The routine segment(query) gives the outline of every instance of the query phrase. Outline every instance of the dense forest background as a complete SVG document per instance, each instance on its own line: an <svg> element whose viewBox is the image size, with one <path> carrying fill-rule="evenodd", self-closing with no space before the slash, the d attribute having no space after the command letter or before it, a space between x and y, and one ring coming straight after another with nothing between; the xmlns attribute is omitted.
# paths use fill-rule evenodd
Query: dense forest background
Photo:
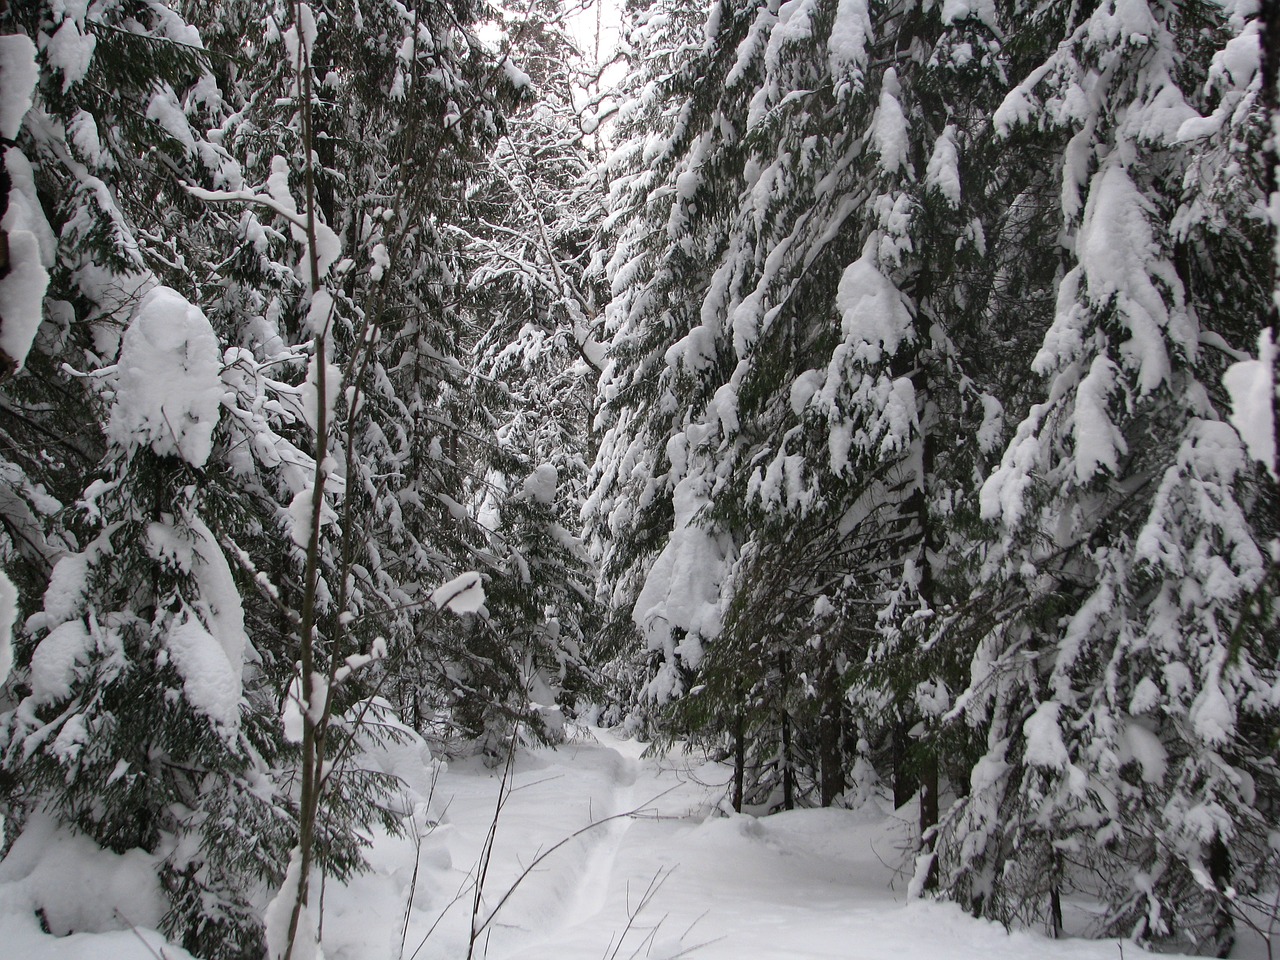
<svg viewBox="0 0 1280 960"><path fill-rule="evenodd" d="M362 825L400 823L393 776L360 761L372 742L413 730L444 752L502 756L519 737L555 743L567 722L599 719L650 739L705 748L732 761L735 810L856 804L879 789L919 804L913 889L1009 924L1061 926L1064 896L1098 902L1095 932L1219 956L1280 880L1280 551L1274 414L1278 5L1242 0L637 0L622 11L622 39L608 64L575 39L598 14L544 0L492 5L466 0L7 0L0 16L0 799L6 849L26 831L71 830L110 850L151 855L168 903L160 928L201 958L303 957L315 937L313 878L346 879L362 869Z"/></svg>

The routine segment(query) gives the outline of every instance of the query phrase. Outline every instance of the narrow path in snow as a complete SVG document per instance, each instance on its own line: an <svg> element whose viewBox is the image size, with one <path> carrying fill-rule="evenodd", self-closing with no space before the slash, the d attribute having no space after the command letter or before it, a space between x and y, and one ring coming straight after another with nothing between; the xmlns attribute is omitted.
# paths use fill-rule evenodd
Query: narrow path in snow
<svg viewBox="0 0 1280 960"><path fill-rule="evenodd" d="M635 809L638 763L636 759L624 756L615 749L613 754L618 759L612 792L607 808L597 813L593 811L595 821L606 821L590 830L591 847L580 877L576 880L576 890L562 920L561 929L565 929L582 923L604 910L618 850L634 820L623 815ZM610 750L612 745L603 745L596 749Z"/></svg>
<svg viewBox="0 0 1280 960"><path fill-rule="evenodd" d="M1115 941L1050 940L1037 931L1007 932L997 925L975 920L952 904L905 900L905 865L909 860L911 820L872 800L859 810L798 810L762 818L723 814L718 808L728 786L729 769L694 755L642 756L645 745L597 731L561 748L522 750L516 757L478 916L484 917L506 900L472 954L473 960L907 960L1115 960L1138 949ZM502 786L502 770L475 758L452 762L436 783L430 809L420 811L420 840L375 833L369 853L371 870L342 885L331 879L324 895L324 949L327 960L463 960L468 956L476 867ZM156 949L131 933L82 934L60 939L45 935L24 905L24 886L0 883L0 956L37 960L154 960ZM413 748L396 768L430 792L432 765ZM1236 960L1261 960L1267 955L1260 941L1238 945ZM643 806L641 816L610 821L573 836L589 824ZM165 944L165 957L188 960L184 950Z"/></svg>
<svg viewBox="0 0 1280 960"><path fill-rule="evenodd" d="M1050 940L1037 930L1008 933L995 924L974 920L953 904L905 900L913 816L872 800L859 810L807 809L761 817L725 815L719 807L729 785L730 769L697 755L643 756L646 745L593 730L558 749L522 749L516 759L485 885L481 917L505 902L475 949L473 960L886 960L1118 960L1122 948L1116 941ZM372 850L373 873L328 890L324 948L327 960L465 960L470 929L474 871L502 783L502 771L474 758L453 762L437 783L435 804L443 819L416 849L411 840L378 837ZM1266 955L1259 944L1237 949L1237 960L1260 960ZM643 807L638 817L616 819L584 831L591 823ZM408 929L401 951L401 924L413 890ZM1139 952L1124 943L1125 956Z"/></svg>

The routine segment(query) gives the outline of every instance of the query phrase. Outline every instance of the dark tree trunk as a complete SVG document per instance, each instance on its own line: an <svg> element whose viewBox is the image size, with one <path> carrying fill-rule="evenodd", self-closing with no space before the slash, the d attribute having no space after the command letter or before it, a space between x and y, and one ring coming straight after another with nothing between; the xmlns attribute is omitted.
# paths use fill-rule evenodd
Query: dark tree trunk
<svg viewBox="0 0 1280 960"><path fill-rule="evenodd" d="M1230 852L1220 836L1215 836L1209 847L1208 865L1210 877L1214 885L1214 893L1213 944L1216 958L1228 957L1235 943L1235 926L1226 893L1231 885L1231 865Z"/></svg>
<svg viewBox="0 0 1280 960"><path fill-rule="evenodd" d="M822 807L830 807L845 787L840 746L841 721L843 712L834 660L827 651L820 684L821 710L819 725L819 755L820 803Z"/></svg>
<svg viewBox="0 0 1280 960"><path fill-rule="evenodd" d="M910 749L909 724L904 720L899 720L894 728L892 743L893 783L893 801L895 809L901 808L911 800L919 786L910 763Z"/></svg>
<svg viewBox="0 0 1280 960"><path fill-rule="evenodd" d="M795 806L795 788L791 724L787 704L787 697L789 685L789 660L785 651L779 653L778 662L780 673L779 705L781 734L781 753L780 762L783 781L783 805L785 810L792 810Z"/></svg>
<svg viewBox="0 0 1280 960"><path fill-rule="evenodd" d="M1262 58L1261 71L1262 76L1261 99L1270 126L1273 131L1280 114L1280 0L1263 0L1261 7L1262 28L1260 37ZM1277 179L1277 167L1280 162L1280 139L1273 135L1267 138L1264 159L1266 183L1269 197L1280 189ZM1280 343L1280 311L1272 297L1267 320L1273 343ZM1272 264L1271 290L1280 286L1280 264ZM1276 418L1274 425L1276 449L1280 451L1280 418ZM1280 383L1280 357L1277 357L1272 377ZM1273 224L1272 242L1276 240Z"/></svg>
<svg viewBox="0 0 1280 960"><path fill-rule="evenodd" d="M736 813L742 813L745 766L745 715L740 705L734 717L734 760L732 806Z"/></svg>
<svg viewBox="0 0 1280 960"><path fill-rule="evenodd" d="M921 841L920 854L929 855L934 852L934 840L930 833L938 822L938 765L937 758L932 749L925 744L921 744L920 774L919 823ZM924 889L931 890L937 887L937 866L932 862L924 882Z"/></svg>
<svg viewBox="0 0 1280 960"><path fill-rule="evenodd" d="M1063 934L1063 920L1060 890L1056 880L1050 888L1050 934L1055 939L1060 939Z"/></svg>

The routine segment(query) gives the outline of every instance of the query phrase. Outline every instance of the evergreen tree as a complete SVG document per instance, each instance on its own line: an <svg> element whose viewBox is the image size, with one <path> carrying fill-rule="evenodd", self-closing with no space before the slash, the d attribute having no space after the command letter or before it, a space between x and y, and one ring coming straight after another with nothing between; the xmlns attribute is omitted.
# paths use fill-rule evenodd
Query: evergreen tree
<svg viewBox="0 0 1280 960"><path fill-rule="evenodd" d="M1062 237L1054 316L1031 367L1046 380L1040 402L1031 405L981 494L983 515L1000 525L986 562L985 606L999 613L987 626L960 709L971 724L987 731L988 751L973 770L971 794L949 815L942 842L944 886L988 916L1061 925L1062 893L1082 888L1108 905L1100 929L1146 940L1169 940L1224 955L1230 947L1232 897L1268 881L1275 864L1265 844L1277 786L1268 694L1277 671L1263 531L1273 528L1274 512L1225 417L1219 384L1225 363L1256 339L1268 292L1252 280L1265 272L1266 246L1255 210L1265 202L1258 153L1264 126L1255 106L1256 25L1213 4L1097 4L1081 10L1043 11L1027 35L1026 70L991 121L1012 157L1053 155L1061 186L1056 196L1041 198L1037 211Z"/></svg>
<svg viewBox="0 0 1280 960"><path fill-rule="evenodd" d="M976 462L998 433L997 362L971 370L988 315L1004 310L993 296L986 240L984 159L973 144L981 112L1001 90L993 26L970 10L926 10L911 4L718 5L687 71L664 81L663 104L679 89L671 140L640 139L646 152L620 203L637 239L622 238L614 267L614 357L603 395L618 421L604 440L592 517L622 543L606 559L606 573L662 658L651 692L662 697L697 685L684 720L721 737L735 724L769 756L782 747L775 778L786 805L794 801L796 755L807 754L823 803L833 801L858 755L848 692L858 687L865 735L903 740L926 706L937 713L952 664L920 657L917 642L942 599L945 525L971 505ZM657 451L651 473L637 452ZM900 756L897 779L915 784Z"/></svg>
<svg viewBox="0 0 1280 960"><path fill-rule="evenodd" d="M41 52L33 104L17 136L27 163L10 163L23 194L18 209L39 237L50 276L39 332L23 371L6 383L5 467L14 478L6 556L16 565L28 610L44 596L19 643L13 695L3 720L8 824L38 830L49 819L117 852L142 849L154 865L168 899L162 925L175 939L210 956L237 956L260 951L260 891L277 880L288 829L288 799L271 787L270 771L281 747L273 705L255 670L237 585L213 528L233 530L251 521L237 497L237 473L228 460L222 340L202 311L175 289L196 290L184 264L203 260L205 221L174 175L203 184L235 179L236 163L198 132L221 107L197 33L168 8L115 2L75 11L54 3L10 7L8 15Z"/></svg>
<svg viewBox="0 0 1280 960"><path fill-rule="evenodd" d="M603 351L595 335L601 294L594 254L603 198L594 155L585 146L573 102L574 89L583 73L582 57L567 34L558 5L538 5L504 12L509 48L503 50L531 85L525 103L508 118L506 131L479 169L471 193L467 220L468 300L465 310L479 336L474 347L477 381L492 388L478 391L495 442L484 447L478 465L487 471L480 518L494 533L493 546L505 573L491 584L494 617L504 624L508 644L524 651L526 684L545 717L558 726L557 699L568 707L575 697L599 698L584 661L596 618L591 570L576 534L589 453L590 404Z"/></svg>

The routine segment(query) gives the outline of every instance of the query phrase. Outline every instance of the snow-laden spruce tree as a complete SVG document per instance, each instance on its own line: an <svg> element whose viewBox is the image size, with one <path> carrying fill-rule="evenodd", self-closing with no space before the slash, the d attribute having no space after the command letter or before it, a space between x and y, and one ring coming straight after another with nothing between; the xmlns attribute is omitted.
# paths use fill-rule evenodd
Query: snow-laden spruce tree
<svg viewBox="0 0 1280 960"><path fill-rule="evenodd" d="M201 194L202 199L243 209L243 256L278 287L252 322L254 359L299 375L294 428L312 469L289 475L280 514L297 549L275 578L292 648L281 661L302 745L299 841L288 877L267 918L269 949L280 956L302 948L316 932L313 854L322 868L335 808L363 810L359 723L379 693L406 709L413 723L460 724L473 734L470 716L530 717L517 657L483 604L480 579L501 566L477 517L476 448L492 425L476 421L474 381L463 361L473 335L457 310L463 273L455 233L475 157L493 141L523 78L470 32L480 9L468 5L282 4L263 19L239 7L245 37L222 37L254 55L228 66L227 82L256 107L228 117L220 136L243 165L249 189ZM257 308L262 301L243 279L236 309ZM463 571L467 601L434 591L442 581L458 584Z"/></svg>
<svg viewBox="0 0 1280 960"><path fill-rule="evenodd" d="M5 560L33 617L21 638L5 717L6 821L28 846L76 830L142 869L144 916L90 920L162 926L177 940L204 956L262 955L262 911L282 880L301 814L294 770L312 771L309 852L339 878L360 866L361 832L350 827L390 813L385 774L365 769L354 732L379 668L356 671L353 683L333 683L372 653L414 646L422 621L451 630L430 589L474 563L475 542L456 536L458 500L440 493L441 476L409 461L444 461L444 444L422 437L461 369L438 344L454 335L447 306L455 274L424 204L451 200L423 185L450 178L474 142L496 131L496 110L483 91L505 74L443 10L430 21L396 4L366 10L367 35L349 11L192 4L211 42L166 6L112 2L81 9L46 3L5 8L39 54L36 94L6 161L19 188L5 232L35 235L50 280L40 332L23 372L5 382ZM302 765L286 740L299 731L298 637L313 638L310 702L329 699L329 752L305 751ZM325 131L299 108L310 80L336 111ZM310 72L313 43L337 23L336 52L318 78ZM404 96L413 79L435 86L434 98ZM417 522L418 547L399 534ZM333 155L338 132L352 155ZM409 487L437 484L424 498Z"/></svg>
<svg viewBox="0 0 1280 960"><path fill-rule="evenodd" d="M1278 789L1274 737L1277 654L1266 550L1276 511L1227 418L1221 382L1224 367L1256 342L1270 294L1260 147L1267 128L1258 108L1258 28L1251 4L1113 2L1039 10L1019 37L1013 89L990 121L1008 164L1051 162L1057 189L1028 200L1032 213L1058 232L1062 261L1052 321L1029 367L1043 384L981 492L982 515L996 524L981 595L986 623L969 684L954 713L987 734L987 750L973 770L969 794L948 816L940 840L942 886L985 916L1062 926L1061 898L1074 891L1102 902L1099 930L1226 955L1238 898L1275 881L1276 853L1270 846Z"/></svg>
<svg viewBox="0 0 1280 960"><path fill-rule="evenodd" d="M591 572L576 532L589 454L591 405L603 352L596 335L602 298L598 235L605 193L596 169L598 158L586 146L573 100L586 82L585 60L566 30L565 14L557 4L514 5L502 11L506 40L503 51L530 81L525 101L507 119L505 131L475 172L465 219L468 296L463 310L478 337L474 347L477 398L493 440L477 450L486 485L479 520L491 530L493 549L501 564L487 590L493 616L503 623L507 643L523 653L530 697L555 722L557 698L567 702L590 686L583 659L597 619Z"/></svg>
<svg viewBox="0 0 1280 960"><path fill-rule="evenodd" d="M711 735L731 734L774 767L759 774L791 803L798 756L813 773L821 802L833 801L861 754L846 694L859 685L864 737L899 740L898 779L913 783L910 767L930 752L904 742L913 724L947 707L946 657L920 657L919 639L941 601L948 532L972 505L975 463L998 435L1000 405L991 394L1007 348L981 341L991 314L1012 315L991 289L1003 235L987 241L988 175L974 141L983 115L1001 99L997 28L983 8L954 5L927 10L910 3L719 4L698 36L685 40L675 66L641 86L632 106L636 131L619 157L614 216L623 224L612 268L612 354L602 388L606 432L587 513L602 544L614 605L633 617L658 661L649 696L681 698L682 722Z"/></svg>
<svg viewBox="0 0 1280 960"><path fill-rule="evenodd" d="M27 614L3 717L3 762L9 776L4 801L15 869L33 869L42 851L93 841L101 850L85 869L127 864L139 888L125 919L79 912L84 905L35 903L59 932L128 923L156 927L208 957L259 953L262 893L277 881L289 837L288 798L271 783L270 766L282 745L274 704L256 669L239 592L221 540L258 522L243 498L228 428L235 407L224 372L224 338L188 294L199 289L186 264L205 260L207 221L178 180L223 187L238 176L237 164L202 133L223 107L195 30L167 7L121 4L74 8L40 3L8 8L7 15L38 52L32 101L5 159L21 198L9 208L37 237L50 282L38 312L39 330L23 370L5 383L4 467L15 480L5 497L5 558L16 566Z"/></svg>

